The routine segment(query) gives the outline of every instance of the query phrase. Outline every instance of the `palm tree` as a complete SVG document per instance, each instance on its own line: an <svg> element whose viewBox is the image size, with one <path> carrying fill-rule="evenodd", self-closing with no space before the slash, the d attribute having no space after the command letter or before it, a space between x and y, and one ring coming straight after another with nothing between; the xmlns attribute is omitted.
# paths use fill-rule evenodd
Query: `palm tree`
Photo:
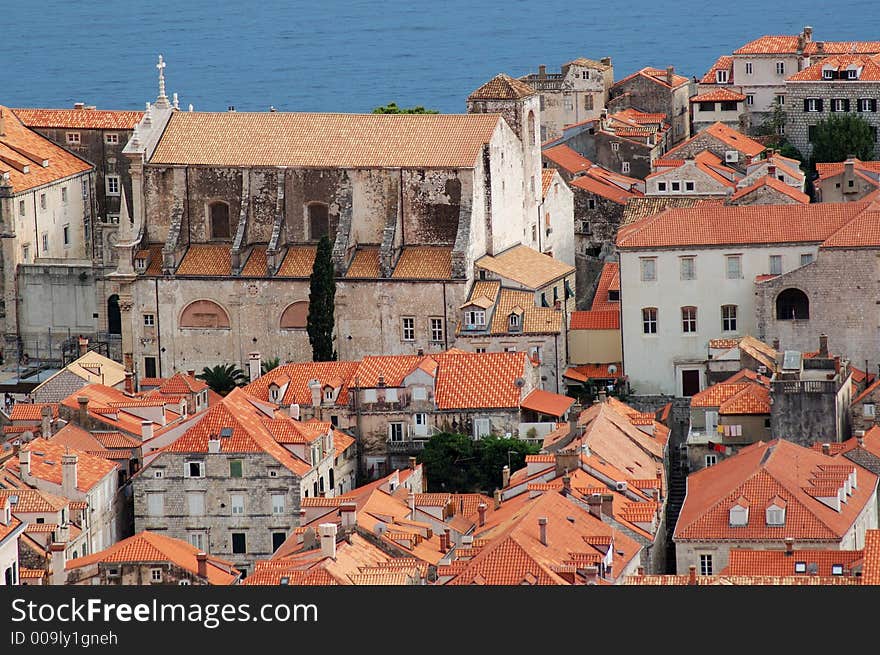
<svg viewBox="0 0 880 655"><path fill-rule="evenodd" d="M262 361L261 366L261 374L264 375L270 371L280 366L281 362L279 357L273 357Z"/></svg>
<svg viewBox="0 0 880 655"><path fill-rule="evenodd" d="M247 382L247 378L241 369L233 364L221 365L211 367L204 367L202 372L194 377L206 382L211 389L217 393L224 396L231 392L235 387L242 386Z"/></svg>

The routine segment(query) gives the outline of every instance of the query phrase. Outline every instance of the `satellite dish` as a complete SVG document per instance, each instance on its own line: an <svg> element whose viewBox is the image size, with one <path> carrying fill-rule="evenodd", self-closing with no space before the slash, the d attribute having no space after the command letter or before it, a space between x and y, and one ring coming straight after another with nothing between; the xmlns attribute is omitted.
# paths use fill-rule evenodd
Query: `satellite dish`
<svg viewBox="0 0 880 655"><path fill-rule="evenodd" d="M609 375L613 375L617 373L617 366L613 364L612 364L608 366L607 370L609 374Z"/></svg>
<svg viewBox="0 0 880 655"><path fill-rule="evenodd" d="M515 379L514 383L516 387L521 388L525 385L525 380L521 377Z"/></svg>

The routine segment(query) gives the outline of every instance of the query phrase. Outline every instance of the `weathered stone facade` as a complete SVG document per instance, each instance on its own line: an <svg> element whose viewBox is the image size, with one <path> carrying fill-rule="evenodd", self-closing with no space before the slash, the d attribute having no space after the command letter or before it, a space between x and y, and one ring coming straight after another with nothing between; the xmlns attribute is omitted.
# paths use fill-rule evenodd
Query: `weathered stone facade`
<svg viewBox="0 0 880 655"><path fill-rule="evenodd" d="M647 113L664 113L672 127L670 141L673 144L688 138L690 134L690 117L689 112L690 84L686 78L675 75L673 67L669 67L663 75L643 75L641 71L618 82L610 89L609 107L614 110L632 107ZM642 69L647 72L654 69Z"/></svg>
<svg viewBox="0 0 880 655"><path fill-rule="evenodd" d="M575 232L576 253L594 257L607 258L613 252L617 231L623 216L624 205L574 184L572 188L574 199Z"/></svg>

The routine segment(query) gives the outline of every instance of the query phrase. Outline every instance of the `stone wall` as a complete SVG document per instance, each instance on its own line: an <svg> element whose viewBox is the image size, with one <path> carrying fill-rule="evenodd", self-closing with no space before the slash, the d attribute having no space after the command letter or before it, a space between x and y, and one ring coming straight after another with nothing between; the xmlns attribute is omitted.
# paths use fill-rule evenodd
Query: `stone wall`
<svg viewBox="0 0 880 655"><path fill-rule="evenodd" d="M576 252L580 255L596 257L613 250L616 238L617 231L623 216L624 205L574 185L572 189L574 202L574 217Z"/></svg>

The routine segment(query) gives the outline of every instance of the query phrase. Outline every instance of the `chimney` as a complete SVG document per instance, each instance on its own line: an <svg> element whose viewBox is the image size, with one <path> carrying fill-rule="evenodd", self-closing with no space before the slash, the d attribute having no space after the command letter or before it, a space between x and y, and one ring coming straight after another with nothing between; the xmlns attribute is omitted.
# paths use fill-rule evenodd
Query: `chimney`
<svg viewBox="0 0 880 655"><path fill-rule="evenodd" d="M819 337L819 358L828 358L828 338L826 334L822 333Z"/></svg>
<svg viewBox="0 0 880 655"><path fill-rule="evenodd" d="M321 386L320 382L316 379L312 379L308 384L311 394L312 407L319 408L321 404Z"/></svg>
<svg viewBox="0 0 880 655"><path fill-rule="evenodd" d="M613 494L601 494L601 508L602 514L612 518L613 515Z"/></svg>
<svg viewBox="0 0 880 655"><path fill-rule="evenodd" d="M146 442L154 437L154 425L152 421L146 420L141 420L141 433L142 441Z"/></svg>
<svg viewBox="0 0 880 655"><path fill-rule="evenodd" d="M414 520L416 510L415 495L413 492L410 492L407 497L407 504L410 509L411 514L409 519Z"/></svg>
<svg viewBox="0 0 880 655"><path fill-rule="evenodd" d="M50 439L52 432L52 418L53 410L50 405L46 405L41 408L41 427L42 437L45 439Z"/></svg>
<svg viewBox="0 0 880 655"><path fill-rule="evenodd" d="M409 468L414 471L417 465L417 458L412 456L408 458L408 459Z"/></svg>
<svg viewBox="0 0 880 655"><path fill-rule="evenodd" d="M80 356L84 356L88 351L89 339L80 335L78 338L79 354Z"/></svg>
<svg viewBox="0 0 880 655"><path fill-rule="evenodd" d="M26 483L30 483L32 477L30 467L31 454L29 449L21 449L18 454L21 480Z"/></svg>
<svg viewBox="0 0 880 655"><path fill-rule="evenodd" d="M125 370L124 375L124 391L130 394L134 394L134 389L133 372Z"/></svg>
<svg viewBox="0 0 880 655"><path fill-rule="evenodd" d="M75 102L74 105L74 109L78 110L82 110L86 107L84 102Z"/></svg>
<svg viewBox="0 0 880 655"><path fill-rule="evenodd" d="M199 578L206 579L207 577L207 553L203 552L198 552L196 556L197 562L197 574Z"/></svg>
<svg viewBox="0 0 880 655"><path fill-rule="evenodd" d="M767 168L767 175L774 178L776 177L776 166L773 164L769 164Z"/></svg>
<svg viewBox="0 0 880 655"><path fill-rule="evenodd" d="M642 566L638 566L637 569L637 575L641 577L642 576L644 576L644 567Z"/></svg>
<svg viewBox="0 0 880 655"><path fill-rule="evenodd" d="M49 546L48 559L49 585L61 585L66 582L65 565L65 544L54 543Z"/></svg>
<svg viewBox="0 0 880 655"><path fill-rule="evenodd" d="M385 379L383 373L379 372L381 373L378 374L377 387L383 388L386 386Z"/></svg>
<svg viewBox="0 0 880 655"><path fill-rule="evenodd" d="M689 568L688 581L688 585L696 585L696 565L690 565Z"/></svg>
<svg viewBox="0 0 880 655"><path fill-rule="evenodd" d="M3 110L1 108L0 110L0 137L6 136L5 133L5 118L3 114Z"/></svg>
<svg viewBox="0 0 880 655"><path fill-rule="evenodd" d="M548 521L546 517L539 517L538 522L540 537L539 536L540 541L544 546L548 546L547 535L547 523Z"/></svg>
<svg viewBox="0 0 880 655"><path fill-rule="evenodd" d="M89 399L85 396L77 396L78 410L78 419L80 423L80 427L84 427L87 420Z"/></svg>
<svg viewBox="0 0 880 655"><path fill-rule="evenodd" d="M508 465L505 465L502 469L502 488L508 487L510 483L510 469Z"/></svg>
<svg viewBox="0 0 880 655"><path fill-rule="evenodd" d="M570 475L566 474L567 475L563 475L562 480L563 487L562 491L563 495L571 495L571 479Z"/></svg>
<svg viewBox="0 0 880 655"><path fill-rule="evenodd" d="M775 351L779 351L780 347L780 342L778 338L774 338L776 339L773 339L772 346Z"/></svg>
<svg viewBox="0 0 880 655"><path fill-rule="evenodd" d="M446 528L443 533L445 540L445 547L447 551L452 547L451 530L452 529Z"/></svg>
<svg viewBox="0 0 880 655"><path fill-rule="evenodd" d="M599 390L598 395L598 401L601 403L605 403L607 400L607 393L605 388L604 387Z"/></svg>
<svg viewBox="0 0 880 655"><path fill-rule="evenodd" d="M70 540L70 526L69 522L58 527L55 533L55 537L54 541L58 543L67 544Z"/></svg>
<svg viewBox="0 0 880 655"><path fill-rule="evenodd" d="M588 507L589 511L592 515L600 520L602 519L602 494L592 494L587 500Z"/></svg>
<svg viewBox="0 0 880 655"><path fill-rule="evenodd" d="M784 540L786 552L786 556L793 556L794 548L794 538L788 537Z"/></svg>
<svg viewBox="0 0 880 655"><path fill-rule="evenodd" d="M667 84L671 87L673 86L674 74L674 66L667 66L666 73L666 78Z"/></svg>
<svg viewBox="0 0 880 655"><path fill-rule="evenodd" d="M188 369L186 372L188 376L193 377L195 376L195 370L193 369Z"/></svg>
<svg viewBox="0 0 880 655"><path fill-rule="evenodd" d="M485 524L487 505L484 503L480 503L477 508L478 512L479 519L478 523L479 527L483 527Z"/></svg>
<svg viewBox="0 0 880 655"><path fill-rule="evenodd" d="M827 456L830 456L831 452L830 451L830 443L823 443L822 446L822 453Z"/></svg>
<svg viewBox="0 0 880 655"><path fill-rule="evenodd" d="M496 489L493 495L494 503L494 509L496 510L500 508L502 503L502 493L500 489Z"/></svg>
<svg viewBox="0 0 880 655"><path fill-rule="evenodd" d="M592 565L584 567L584 576L586 580L586 584L591 585L596 585L598 582L598 574L599 570L598 566Z"/></svg>
<svg viewBox="0 0 880 655"><path fill-rule="evenodd" d="M261 376L261 354L257 351L249 353L249 360L248 364L249 368L249 381L253 382Z"/></svg>
<svg viewBox="0 0 880 655"><path fill-rule="evenodd" d="M422 356L424 356L424 349L421 347L420 346L417 350L417 355L421 357Z"/></svg>
<svg viewBox="0 0 880 655"><path fill-rule="evenodd" d="M813 28L810 26L804 26L803 31L803 36L806 42L812 42Z"/></svg>
<svg viewBox="0 0 880 655"><path fill-rule="evenodd" d="M855 433L859 447L864 447L864 441L865 431L863 430L856 430Z"/></svg>
<svg viewBox="0 0 880 655"><path fill-rule="evenodd" d="M543 79L546 78L546 65L541 64L543 65L539 65L539 70L538 74L539 78Z"/></svg>
<svg viewBox="0 0 880 655"><path fill-rule="evenodd" d="M816 44L816 49L818 54L824 54L824 42L819 40Z"/></svg>
<svg viewBox="0 0 880 655"><path fill-rule="evenodd" d="M611 66L612 64L612 59L609 57L604 57L600 59L600 63L607 66Z"/></svg>
<svg viewBox="0 0 880 655"><path fill-rule="evenodd" d="M334 523L323 523L318 526L320 537L320 544L322 556L336 560L336 543L337 525Z"/></svg>
<svg viewBox="0 0 880 655"><path fill-rule="evenodd" d="M221 444L220 439L218 434L210 434L208 441L208 454L218 454L221 448Z"/></svg>
<svg viewBox="0 0 880 655"><path fill-rule="evenodd" d="M65 454L61 456L62 472L62 495L70 499L74 499L77 495L78 473L78 455L74 454Z"/></svg>
<svg viewBox="0 0 880 655"><path fill-rule="evenodd" d="M438 535L439 539L439 551L442 553L447 553L448 547L446 541L446 533L441 533Z"/></svg>
<svg viewBox="0 0 880 655"><path fill-rule="evenodd" d="M357 522L357 505L353 502L345 502L340 505L341 522L343 529L354 529Z"/></svg>

